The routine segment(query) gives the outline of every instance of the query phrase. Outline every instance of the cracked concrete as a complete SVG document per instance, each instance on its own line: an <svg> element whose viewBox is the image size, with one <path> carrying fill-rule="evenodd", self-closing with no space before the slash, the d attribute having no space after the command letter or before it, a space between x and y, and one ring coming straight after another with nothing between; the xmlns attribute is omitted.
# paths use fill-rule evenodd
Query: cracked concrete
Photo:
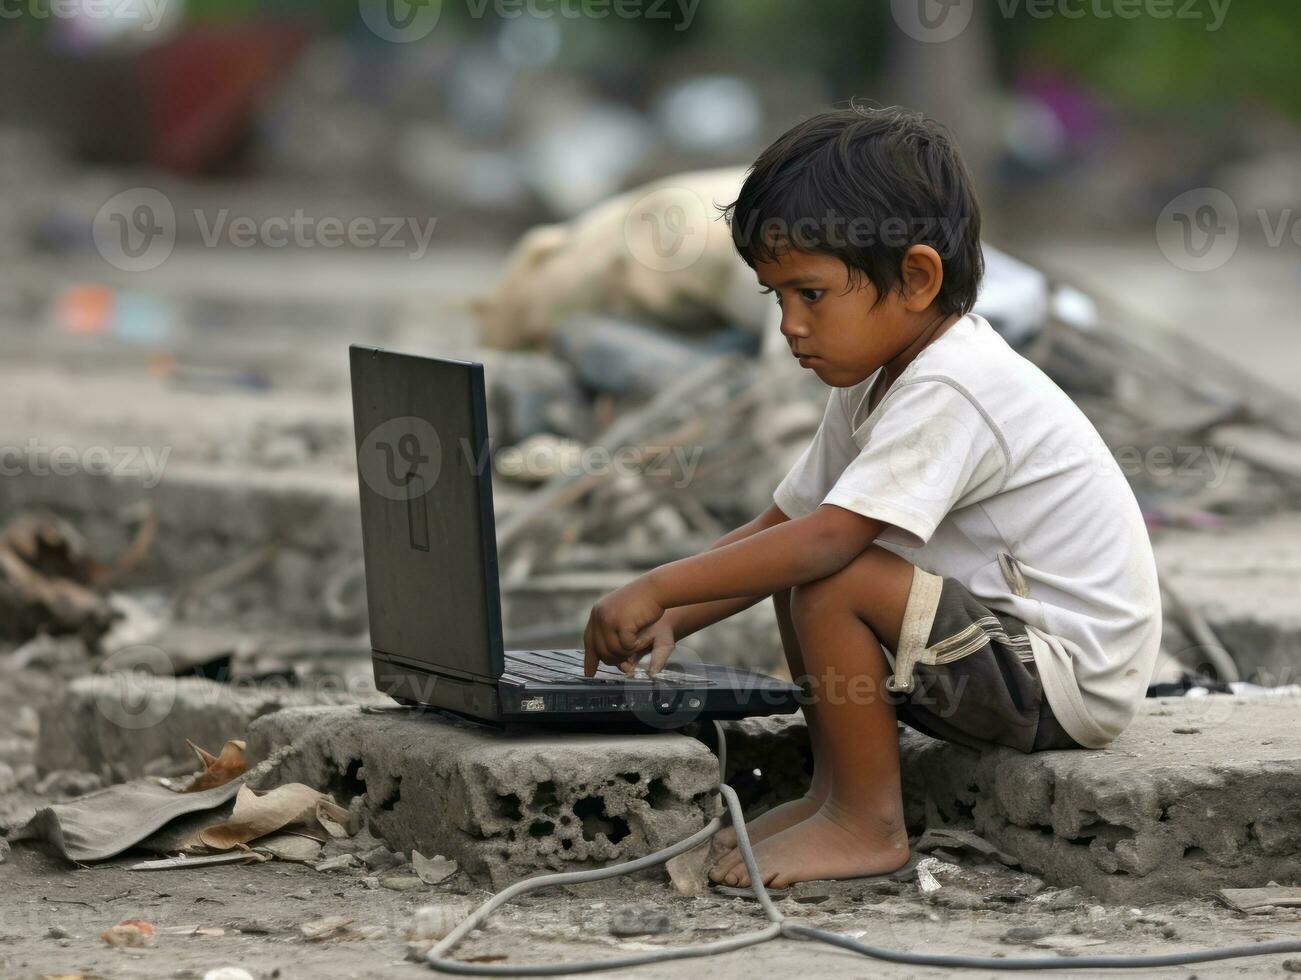
<svg viewBox="0 0 1301 980"><path fill-rule="evenodd" d="M1206 897L1220 887L1249 887L1301 879L1301 730L1297 698L1244 700L1225 695L1205 698L1149 701L1128 731L1106 750L1021 754L1007 748L980 753L906 732L901 742L906 812L913 831L936 822L969 826L1055 885L1077 885L1110 902L1139 903L1184 896ZM730 725L731 774L757 810L804 791L808 763L792 767L790 759L807 760L807 733L801 718L780 720L752 719ZM755 777L752 769L763 758L781 759L780 771Z"/></svg>
<svg viewBox="0 0 1301 980"><path fill-rule="evenodd" d="M248 727L249 753L254 762L289 744L298 750L269 777L275 782L300 781L334 793L341 799L363 794L368 825L394 849L453 857L466 871L499 887L539 871L580 869L638 857L687 837L714 815L716 803L710 789L717 782L717 764L711 752L698 741L675 734L507 734L432 713L338 707L290 708L260 717Z"/></svg>
<svg viewBox="0 0 1301 980"><path fill-rule="evenodd" d="M256 685L225 684L198 678L151 677L124 672L77 677L40 708L36 763L39 774L60 770L95 772L115 782L137 777L166 760L194 763L185 739L213 752L228 739L240 739L253 719L289 706L353 699L346 693L327 690L310 691L261 682Z"/></svg>

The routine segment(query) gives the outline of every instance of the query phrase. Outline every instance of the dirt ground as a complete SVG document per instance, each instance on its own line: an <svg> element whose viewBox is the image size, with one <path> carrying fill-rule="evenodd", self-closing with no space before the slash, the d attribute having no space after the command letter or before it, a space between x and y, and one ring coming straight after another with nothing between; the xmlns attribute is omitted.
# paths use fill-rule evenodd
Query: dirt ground
<svg viewBox="0 0 1301 980"><path fill-rule="evenodd" d="M459 875L437 886L402 893L377 886L365 871L323 872L284 862L157 872L127 871L140 855L80 868L19 842L0 869L0 977L13 978L76 975L116 978L199 978L218 966L240 966L259 978L425 976L428 968L406 961L405 928L420 906L466 907L489 896ZM1052 888L1035 876L999 866L962 863L960 871L941 874L942 889L927 900L912 880L804 886L779 902L784 914L888 948L996 956L1160 952L1301 936L1301 909L1244 916L1210 899L1143 908L1105 907L1078 891ZM656 946L710 941L763 926L763 916L754 902L713 893L693 898L679 896L659 873L632 881L620 879L531 896L506 909L462 947L461 955L504 964L593 959ZM706 965L687 962L639 969L639 976L677 976L705 969L719 978L813 970L820 976L936 977L941 971L862 962L850 953L787 940L722 956ZM30 763L35 733L35 706L62 682L51 673L0 671L0 757L16 771L20 787L0 797L0 820L14 820L49 800L33 793ZM663 936L620 939L609 934L612 915L628 906L667 910L672 928ZM1284 975L1283 957L1277 956L1159 972L1163 976L1211 978ZM110 948L98 937L105 928L130 917L150 921L158 932L151 949ZM330 916L352 917L351 937L311 941L303 937L299 926Z"/></svg>

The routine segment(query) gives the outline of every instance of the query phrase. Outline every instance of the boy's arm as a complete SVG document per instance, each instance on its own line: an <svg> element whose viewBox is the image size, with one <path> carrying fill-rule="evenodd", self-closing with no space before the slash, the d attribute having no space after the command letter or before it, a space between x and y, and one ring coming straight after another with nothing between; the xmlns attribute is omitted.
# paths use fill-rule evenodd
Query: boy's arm
<svg viewBox="0 0 1301 980"><path fill-rule="evenodd" d="M764 595L748 596L680 606L669 609L665 615L673 629L674 638L680 640L750 607L768 597ZM719 539L709 550L717 550L788 521L788 516L773 503L764 513Z"/></svg>
<svg viewBox="0 0 1301 980"><path fill-rule="evenodd" d="M875 540L886 524L833 505L823 505L807 517L786 521L725 546L654 569L599 601L593 609L585 636L589 668L594 671L596 661L620 664L644 641L643 631L656 624L668 608L770 595L801 584L830 576L846 566Z"/></svg>

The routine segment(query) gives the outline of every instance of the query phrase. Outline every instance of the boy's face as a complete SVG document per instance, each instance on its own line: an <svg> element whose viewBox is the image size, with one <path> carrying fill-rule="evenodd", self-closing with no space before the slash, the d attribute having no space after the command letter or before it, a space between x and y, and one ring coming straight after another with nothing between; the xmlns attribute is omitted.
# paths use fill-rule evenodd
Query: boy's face
<svg viewBox="0 0 1301 980"><path fill-rule="evenodd" d="M850 387L859 383L904 350L915 339L917 325L908 314L897 290L877 303L879 292L865 276L857 275L847 284L849 271L844 262L833 256L790 249L779 254L773 261L756 262L755 270L760 284L775 292L782 311L781 330L794 354L804 355L799 362L832 387Z"/></svg>

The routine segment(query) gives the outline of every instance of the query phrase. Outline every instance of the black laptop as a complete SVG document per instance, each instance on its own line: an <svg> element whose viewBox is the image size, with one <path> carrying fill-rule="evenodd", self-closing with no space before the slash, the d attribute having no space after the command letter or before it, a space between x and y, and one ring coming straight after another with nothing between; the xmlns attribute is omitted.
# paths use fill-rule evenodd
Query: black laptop
<svg viewBox="0 0 1301 980"><path fill-rule="evenodd" d="M373 663L377 688L403 704L431 706L494 724L545 723L679 727L694 720L788 713L797 709L800 690L792 684L749 670L682 661L677 655L652 679L640 671L634 678L604 664L592 678L585 677L582 650L504 651L484 374L482 364L422 357L355 345L349 350L366 581Z"/></svg>

